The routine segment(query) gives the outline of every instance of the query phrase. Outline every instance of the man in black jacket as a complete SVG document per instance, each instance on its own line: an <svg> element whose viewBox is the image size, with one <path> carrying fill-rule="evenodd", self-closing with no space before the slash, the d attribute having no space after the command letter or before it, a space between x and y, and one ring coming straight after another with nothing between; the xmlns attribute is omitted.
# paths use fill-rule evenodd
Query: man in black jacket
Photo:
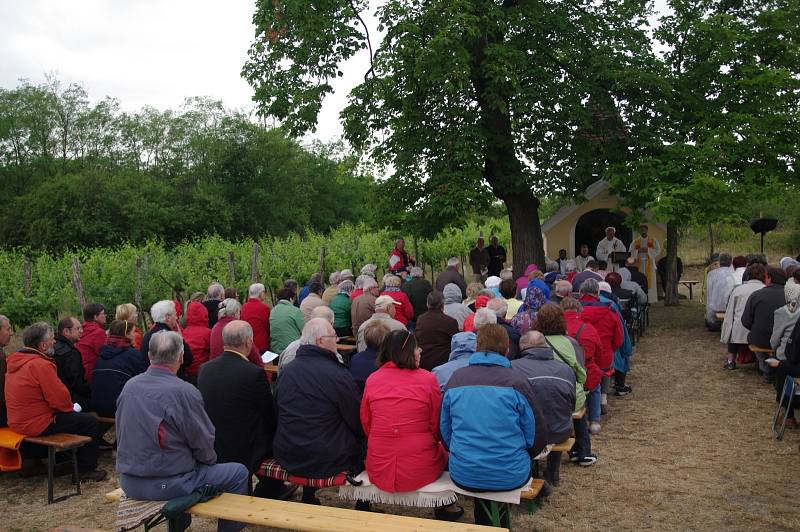
<svg viewBox="0 0 800 532"><path fill-rule="evenodd" d="M246 321L236 320L226 325L222 332L225 351L220 356L200 366L198 378L198 388L202 395L205 409L215 428L215 441L214 446L219 462L236 462L245 465L251 474L255 473L263 459L272 457L272 446L276 425L276 420L272 396L265 372L247 359L253 343L253 329ZM281 481L265 477L258 484L253 492L255 496L271 498L284 498L292 494L296 488L284 489Z"/></svg>
<svg viewBox="0 0 800 532"><path fill-rule="evenodd" d="M337 360L336 351L337 336L330 322L321 318L313 318L307 323L302 332L296 358L281 371L275 395L277 406L277 428L273 444L274 454L278 463L291 474L308 478L327 478L345 471L357 474L363 470L366 443L360 419L360 394L349 370ZM319 504L314 488L304 487L302 502Z"/></svg>
<svg viewBox="0 0 800 532"><path fill-rule="evenodd" d="M768 266L767 271L767 286L752 293L747 299L741 320L742 324L751 331L748 334L748 344L763 348L772 349L770 340L774 323L774 311L786 304L784 289L786 282L785 272L779 268ZM767 382L772 382L772 370L764 362L767 357L765 353L756 353L760 368L765 375Z"/></svg>
<svg viewBox="0 0 800 532"><path fill-rule="evenodd" d="M73 402L79 404L84 411L90 410L91 388L85 376L80 351L73 345L80 339L83 329L79 321L72 317L65 317L58 323L57 332L55 336L54 353L53 357L56 363L58 376L70 393Z"/></svg>

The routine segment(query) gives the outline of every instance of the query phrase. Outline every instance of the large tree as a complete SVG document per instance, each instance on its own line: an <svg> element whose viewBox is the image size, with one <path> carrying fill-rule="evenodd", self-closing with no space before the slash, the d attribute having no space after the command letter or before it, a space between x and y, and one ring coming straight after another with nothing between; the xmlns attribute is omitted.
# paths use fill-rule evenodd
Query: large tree
<svg viewBox="0 0 800 532"><path fill-rule="evenodd" d="M794 0L670 0L655 35L662 46L659 66L645 88L653 95L649 112L651 120L636 120L630 133L633 155L627 162L617 165L612 173L612 186L628 206L650 209L668 224L666 304L677 304L676 261L680 229L690 224L727 218L745 203L754 203L760 196L780 194L782 188L797 182L797 157L800 143L800 3Z"/></svg>
<svg viewBox="0 0 800 532"><path fill-rule="evenodd" d="M386 0L375 11L384 37L374 50L363 16L369 7L367 0L257 0L253 19L257 33L242 73L254 88L260 114L279 118L286 129L297 136L315 128L323 98L332 92L332 80L343 75L344 63L366 47L371 64L362 81L349 93L349 105L342 113L346 138L354 148L372 156L374 161L394 170L382 186L397 212L411 214L398 220L422 220L421 226L432 232L461 221L469 211L485 206L493 196L505 203L511 227L514 269L520 272L528 262L544 263L544 252L538 213L540 195L555 191L576 195L599 174L594 171L621 157L619 138L625 135L621 119L640 107L641 92L634 81L650 58L650 41L645 34L647 3L637 0L590 1L460 0Z"/></svg>

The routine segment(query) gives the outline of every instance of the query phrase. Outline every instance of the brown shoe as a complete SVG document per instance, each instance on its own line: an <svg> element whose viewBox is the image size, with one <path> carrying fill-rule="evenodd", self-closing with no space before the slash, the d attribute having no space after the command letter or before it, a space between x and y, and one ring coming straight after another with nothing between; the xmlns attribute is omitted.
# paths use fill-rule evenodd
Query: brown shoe
<svg viewBox="0 0 800 532"><path fill-rule="evenodd" d="M94 470L80 473L80 478L81 482L85 482L92 481L99 482L105 480L108 476L106 471L101 469L96 469Z"/></svg>

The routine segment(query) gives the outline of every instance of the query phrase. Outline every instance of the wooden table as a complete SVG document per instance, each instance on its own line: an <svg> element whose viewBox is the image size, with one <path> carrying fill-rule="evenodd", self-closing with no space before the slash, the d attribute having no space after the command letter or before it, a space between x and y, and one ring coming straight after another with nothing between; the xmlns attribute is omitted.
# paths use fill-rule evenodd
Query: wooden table
<svg viewBox="0 0 800 532"><path fill-rule="evenodd" d="M693 296L693 286L700 283L698 282L700 281L679 281L679 284L681 284L687 287L689 291L690 300L692 300Z"/></svg>

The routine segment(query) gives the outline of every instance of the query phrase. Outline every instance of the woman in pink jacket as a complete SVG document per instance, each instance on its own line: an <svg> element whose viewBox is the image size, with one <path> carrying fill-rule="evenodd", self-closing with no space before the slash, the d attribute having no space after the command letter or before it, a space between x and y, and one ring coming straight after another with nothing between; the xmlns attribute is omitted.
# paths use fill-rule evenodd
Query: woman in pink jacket
<svg viewBox="0 0 800 532"><path fill-rule="evenodd" d="M439 434L439 417L442 397L434 374L419 368L420 350L412 333L398 329L387 336L379 349L377 361L380 366L366 381L360 412L361 422L368 439L366 465L371 483L384 491L392 493L414 491L438 479L447 464L447 454ZM464 513L462 508L455 506L435 510L438 519L456 520Z"/></svg>

